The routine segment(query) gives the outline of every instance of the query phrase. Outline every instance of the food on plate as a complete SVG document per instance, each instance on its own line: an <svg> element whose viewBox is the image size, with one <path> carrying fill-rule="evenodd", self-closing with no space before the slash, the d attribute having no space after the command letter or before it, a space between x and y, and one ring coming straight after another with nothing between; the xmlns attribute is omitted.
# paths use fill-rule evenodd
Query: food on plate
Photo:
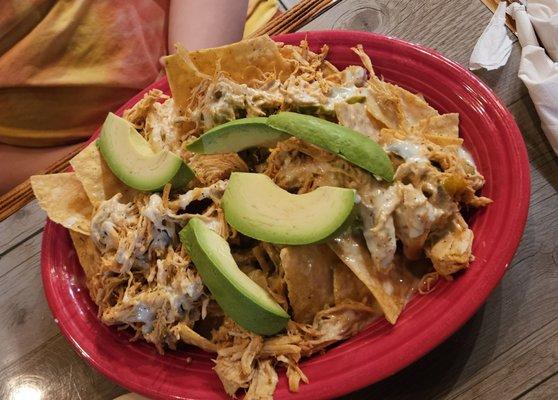
<svg viewBox="0 0 558 400"><path fill-rule="evenodd" d="M271 296L267 291L252 280L243 272L239 269L231 253L228 242L210 228L199 218L192 218L180 233L180 238L192 260L204 283L217 303L223 310L225 314L245 329L261 335L272 335L284 329L289 319L289 315Z"/></svg>
<svg viewBox="0 0 558 400"><path fill-rule="evenodd" d="M271 148L279 141L286 140L289 136L288 134L273 128L267 122L267 118L263 117L254 117L235 120L216 126L188 145L187 150L195 153L208 154L237 152L254 147L260 147Z"/></svg>
<svg viewBox="0 0 558 400"><path fill-rule="evenodd" d="M341 231L350 217L355 206L356 196L355 190L337 187L323 186L304 194L292 194L278 186L267 176L263 174L232 172L221 202L226 221L235 230L249 237L269 243L278 244L303 245L319 242Z"/></svg>
<svg viewBox="0 0 558 400"><path fill-rule="evenodd" d="M165 149L155 152L144 137L140 135L132 124L125 119L109 113L101 129L101 133L97 143L100 151L111 170L123 183L135 189L142 190L159 190L166 184L171 182L173 188L184 187L193 177L193 173L180 157Z"/></svg>
<svg viewBox="0 0 558 400"><path fill-rule="evenodd" d="M80 181L73 172L59 174L36 176L30 178L34 193L42 209L46 211L50 219L73 231L88 235L90 232L90 224L93 208L89 201Z"/></svg>
<svg viewBox="0 0 558 400"><path fill-rule="evenodd" d="M192 143L188 145L187 149L193 152L206 154L211 153L236 152L250 148L263 146L272 147L279 141L287 139L288 134L327 150L363 168L388 181L393 179L393 167L386 153L374 140L356 131L322 119L307 115L290 112L280 112L267 118L260 117L239 119L214 127Z"/></svg>
<svg viewBox="0 0 558 400"><path fill-rule="evenodd" d="M268 117L268 123L276 129L285 131L302 140L329 151L387 181L391 182L393 178L393 167L386 152L371 138L350 128L315 117L291 112L282 112Z"/></svg>
<svg viewBox="0 0 558 400"><path fill-rule="evenodd" d="M353 49L362 63L339 70L327 61L327 45L315 54L304 40L299 46L283 45L264 36L220 48L188 52L183 49L164 59L172 98L154 89L123 114L126 129L114 130L116 144L130 139L131 125L142 139L139 149L150 154L173 153L196 174L182 188L171 183L171 172L148 187L130 187L112 163L128 156L119 143L102 152L94 141L71 161L74 172L33 177L31 181L37 198L52 220L68 228L86 277L86 285L104 324L130 328L139 337L154 345L160 353L187 343L214 354L216 372L229 396L245 390L247 399L271 398L283 369L292 392L308 381L301 360L351 337L380 317L395 325L413 294L435 289L436 279L451 279L471 264L473 235L462 210L488 205L491 201L479 193L485 182L459 136L458 114L441 114L420 96L380 78L360 45ZM140 163L131 179L145 182Z"/></svg>

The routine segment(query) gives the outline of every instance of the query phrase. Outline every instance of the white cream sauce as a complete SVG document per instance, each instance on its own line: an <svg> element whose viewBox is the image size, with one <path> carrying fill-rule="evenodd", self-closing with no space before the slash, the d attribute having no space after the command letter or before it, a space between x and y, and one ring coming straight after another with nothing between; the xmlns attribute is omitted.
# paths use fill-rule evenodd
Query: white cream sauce
<svg viewBox="0 0 558 400"><path fill-rule="evenodd" d="M395 184L386 189L379 189L375 190L372 199L363 200L359 205L359 211L363 224L363 233L366 243L375 265L384 268L389 268L393 260L396 249L396 244L395 229L393 217L393 212L400 203L401 199L399 185Z"/></svg>
<svg viewBox="0 0 558 400"><path fill-rule="evenodd" d="M443 213L443 211L433 206L420 190L415 189L412 185L402 185L401 187L403 200L399 207L395 210L395 217L398 228L397 235L412 239L416 238L424 234Z"/></svg>
<svg viewBox="0 0 558 400"><path fill-rule="evenodd" d="M163 205L162 198L156 194L152 194L149 199L147 206L141 211L141 214L153 223L152 232L152 241L150 247L154 249L158 249L163 250L167 247L171 240L175 235L175 224L168 216L165 208Z"/></svg>
<svg viewBox="0 0 558 400"><path fill-rule="evenodd" d="M135 305L134 315L129 322L138 322L143 323L142 329L142 333L146 334L151 332L153 329L153 321L156 314L154 310L141 302Z"/></svg>
<svg viewBox="0 0 558 400"><path fill-rule="evenodd" d="M221 180L207 187L201 188L195 188L179 196L179 207L184 210L192 201L197 200L202 200L208 198L214 199L221 198L228 184L228 180Z"/></svg>
<svg viewBox="0 0 558 400"><path fill-rule="evenodd" d="M351 66L342 71L342 75L343 83L339 86L332 86L327 95L326 103L322 105L326 110L331 111L334 109L335 104L343 102L358 101L365 98L368 90L364 88L367 78L367 73L364 68L356 66Z"/></svg>
<svg viewBox="0 0 558 400"><path fill-rule="evenodd" d="M458 150L458 156L463 159L467 162L472 166L476 168L476 165L472 156L467 150L462 147L461 146Z"/></svg>
<svg viewBox="0 0 558 400"><path fill-rule="evenodd" d="M95 214L93 216L91 222L91 238L99 249L103 252L115 250L119 247L119 232L125 225L133 222L135 218L133 214L133 207L131 203L123 204L119 202L122 194L117 194L111 198L101 203Z"/></svg>
<svg viewBox="0 0 558 400"><path fill-rule="evenodd" d="M423 146L416 143L409 141L397 140L386 146L386 150L396 154L403 158L407 162L428 162Z"/></svg>

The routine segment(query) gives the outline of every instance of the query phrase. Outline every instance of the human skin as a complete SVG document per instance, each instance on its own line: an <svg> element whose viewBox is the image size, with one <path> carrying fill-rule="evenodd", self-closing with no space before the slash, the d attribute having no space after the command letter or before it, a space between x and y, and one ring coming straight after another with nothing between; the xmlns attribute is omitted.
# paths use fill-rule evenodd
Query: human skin
<svg viewBox="0 0 558 400"><path fill-rule="evenodd" d="M194 50L211 47L215 47L241 40L243 33L248 4L248 0L171 0L170 4L169 15L168 50L169 54L175 52L174 44L179 43L189 50Z"/></svg>

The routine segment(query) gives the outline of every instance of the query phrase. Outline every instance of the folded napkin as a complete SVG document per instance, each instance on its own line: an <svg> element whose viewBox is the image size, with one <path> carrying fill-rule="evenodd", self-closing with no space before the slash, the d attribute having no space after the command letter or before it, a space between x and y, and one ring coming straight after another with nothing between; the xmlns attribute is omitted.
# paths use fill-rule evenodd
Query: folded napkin
<svg viewBox="0 0 558 400"><path fill-rule="evenodd" d="M558 0L529 0L527 4L527 13L532 24L543 46L548 54L554 61L558 61Z"/></svg>
<svg viewBox="0 0 558 400"><path fill-rule="evenodd" d="M469 66L470 70L476 70L482 68L489 70L493 70L505 65L511 53L512 47L512 41L508 35L505 23L506 11L506 2L502 0L495 11L493 16L477 42L470 57Z"/></svg>
<svg viewBox="0 0 558 400"><path fill-rule="evenodd" d="M522 53L518 76L525 83L541 121L542 128L556 154L558 154L558 64L552 60L538 42L532 22L537 21L538 25L537 33L544 45L548 44L550 48L556 51L558 38L558 0L552 1L529 1L527 7L517 3L512 3L508 8L507 12L515 19L518 37L522 47ZM539 7L534 15L526 12L535 4ZM555 6L553 12L550 6ZM542 41L545 37L547 42Z"/></svg>

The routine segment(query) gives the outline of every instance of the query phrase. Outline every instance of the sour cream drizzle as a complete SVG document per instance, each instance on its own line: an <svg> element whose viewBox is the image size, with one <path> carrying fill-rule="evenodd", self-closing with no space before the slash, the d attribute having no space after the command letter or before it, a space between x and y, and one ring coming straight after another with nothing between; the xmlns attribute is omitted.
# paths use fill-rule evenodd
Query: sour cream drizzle
<svg viewBox="0 0 558 400"><path fill-rule="evenodd" d="M407 162L419 162L428 161L425 155L422 147L418 144L408 141L396 140L388 145L385 149L396 154L400 156Z"/></svg>
<svg viewBox="0 0 558 400"><path fill-rule="evenodd" d="M463 159L471 165L476 168L476 165L470 153L462 147L461 146L458 150L458 156Z"/></svg>

